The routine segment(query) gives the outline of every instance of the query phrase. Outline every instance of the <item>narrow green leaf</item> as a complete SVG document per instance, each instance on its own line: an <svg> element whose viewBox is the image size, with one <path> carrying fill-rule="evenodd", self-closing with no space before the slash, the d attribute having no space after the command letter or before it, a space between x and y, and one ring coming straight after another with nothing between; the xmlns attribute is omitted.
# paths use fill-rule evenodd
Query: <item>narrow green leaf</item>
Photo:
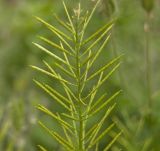
<svg viewBox="0 0 160 151"><path fill-rule="evenodd" d="M69 141L69 143L73 146L74 146L72 140L71 141L71 136L69 135L67 130L69 129L65 129L67 128L62 124L60 123L64 133L66 137L67 141ZM59 114L57 112L57 116L61 121L61 118ZM74 135L72 131L70 131L72 135L73 134Z"/></svg>
<svg viewBox="0 0 160 151"><path fill-rule="evenodd" d="M39 145L38 144L38 148L42 151L46 151L48 150L43 147L44 146Z"/></svg>
<svg viewBox="0 0 160 151"><path fill-rule="evenodd" d="M97 39L97 40L94 41L84 52L81 56L83 56L91 49L105 36L112 27L111 25L111 27L106 29ZM108 37L107 36L107 38L108 38Z"/></svg>
<svg viewBox="0 0 160 151"><path fill-rule="evenodd" d="M90 60L88 60L86 67L86 68L83 74L80 78L80 80L83 80L83 85L82 83L81 94L85 86L87 77L88 75L88 69L90 64ZM88 58L90 58L92 51L91 53L91 49L88 54ZM85 79L83 79L83 78L84 78Z"/></svg>
<svg viewBox="0 0 160 151"><path fill-rule="evenodd" d="M89 110L90 111L91 106L98 91L98 89L94 91L91 95L89 102L88 107L85 113L83 114L85 115L89 116L88 115ZM98 85L101 81L103 76L103 72L102 72L99 77L97 84Z"/></svg>
<svg viewBox="0 0 160 151"><path fill-rule="evenodd" d="M36 70L43 73L56 79L60 81L62 81L66 83L71 85L76 86L76 85L69 82L59 77L58 76L51 73L38 67L34 66L29 66Z"/></svg>
<svg viewBox="0 0 160 151"><path fill-rule="evenodd" d="M50 86L46 84L45 83L45 87L49 89L47 90L49 90L55 94L60 98L66 102L70 104L70 100L69 100L64 96L57 91L53 88Z"/></svg>
<svg viewBox="0 0 160 151"><path fill-rule="evenodd" d="M58 134L58 133L53 131L49 129L41 122L38 123L52 136L58 141L61 145L69 150L69 149L73 150L74 149L72 145L70 144Z"/></svg>
<svg viewBox="0 0 160 151"><path fill-rule="evenodd" d="M90 144L90 148L91 147L97 143L110 131L115 125L114 123L112 124L107 128L96 138L92 144Z"/></svg>
<svg viewBox="0 0 160 151"><path fill-rule="evenodd" d="M53 42L46 38L42 36L39 37L39 38L47 43L61 51L66 53L72 56L73 56L73 54L69 52L67 52L69 51L65 49Z"/></svg>
<svg viewBox="0 0 160 151"><path fill-rule="evenodd" d="M66 29L71 32L73 32L71 28L62 20L55 14L54 15L54 16L58 22L60 24Z"/></svg>
<svg viewBox="0 0 160 151"><path fill-rule="evenodd" d="M110 34L103 43L96 53L90 64L90 68L91 67L98 57L99 55L100 54L107 43L110 37Z"/></svg>
<svg viewBox="0 0 160 151"><path fill-rule="evenodd" d="M105 148L103 151L108 151L110 148L115 142L122 133L123 132L121 132L117 134L113 139Z"/></svg>
<svg viewBox="0 0 160 151"><path fill-rule="evenodd" d="M63 102L57 97L49 90L42 84L39 82L35 80L34 81L35 83L47 93L56 101L60 104L65 108L70 111L70 108Z"/></svg>
<svg viewBox="0 0 160 151"><path fill-rule="evenodd" d="M86 23L85 28L86 29L95 11L97 7L101 0L97 0L97 1L90 14Z"/></svg>
<svg viewBox="0 0 160 151"><path fill-rule="evenodd" d="M72 67L66 54L67 53L63 53L65 59L67 63L70 70L74 76L75 78L76 76L74 70L73 71L74 67L73 69ZM64 48L62 43L60 42L61 47Z"/></svg>
<svg viewBox="0 0 160 151"><path fill-rule="evenodd" d="M87 141L91 140L90 141L88 148L89 149L90 144L94 141L102 126L105 120L109 115L113 109L114 109L115 105L113 105L110 107L109 108L106 112L104 116L103 116L98 124L98 126L96 122L96 126L97 125L91 135L90 136Z"/></svg>
<svg viewBox="0 0 160 151"><path fill-rule="evenodd" d="M96 107L98 108L92 111L92 109L91 111L90 109L89 114L93 115L92 116L103 109L104 107L117 97L121 92L122 91L119 91L117 92L108 99L102 104L98 107Z"/></svg>
<svg viewBox="0 0 160 151"><path fill-rule="evenodd" d="M63 5L67 16L72 29L73 33L75 33L75 29L72 21L67 8L64 1L63 0Z"/></svg>
<svg viewBox="0 0 160 151"><path fill-rule="evenodd" d="M97 105L105 98L107 94L106 93L102 95L94 104L94 105L91 106L90 111L94 110L94 107L95 109Z"/></svg>
<svg viewBox="0 0 160 151"><path fill-rule="evenodd" d="M97 87L94 87L90 93L84 98L82 99L85 100L93 93L107 80L113 73L120 65L120 63L118 64L108 73L98 85L95 86Z"/></svg>
<svg viewBox="0 0 160 151"><path fill-rule="evenodd" d="M69 115L65 113L62 113L62 115L69 119L77 121L79 121L79 119Z"/></svg>
<svg viewBox="0 0 160 151"><path fill-rule="evenodd" d="M67 70L61 65L57 63L55 63L55 67L56 66L69 76L73 78L75 78L75 77L72 73Z"/></svg>
<svg viewBox="0 0 160 151"><path fill-rule="evenodd" d="M48 50L42 46L36 43L33 43L33 44L43 51L47 53L49 55L53 57L59 61L67 65L68 65L64 60L59 57Z"/></svg>
<svg viewBox="0 0 160 151"><path fill-rule="evenodd" d="M63 86L63 87L70 101L71 101L71 104L72 104L73 109L76 111L74 103L73 102L71 97L72 96L76 101L77 99L73 92L71 91L71 89L65 84L65 82L62 81L60 81ZM56 75L60 78L61 78L61 76L56 74L56 73L53 69L47 62L44 61L45 65L48 67L51 72ZM72 95L70 96L70 95Z"/></svg>
<svg viewBox="0 0 160 151"><path fill-rule="evenodd" d="M81 139L84 140L88 138L92 133L94 131L98 124L96 124L92 126L87 132L84 138Z"/></svg>
<svg viewBox="0 0 160 151"><path fill-rule="evenodd" d="M57 76L57 75L54 69L44 60L43 61L43 62L46 66L53 74Z"/></svg>
<svg viewBox="0 0 160 151"><path fill-rule="evenodd" d="M73 48L71 46L62 36L52 29L49 28L53 33L57 35L57 38L58 36L60 40L73 52L73 55L75 53Z"/></svg>
<svg viewBox="0 0 160 151"><path fill-rule="evenodd" d="M58 118L55 114L48 109L42 105L39 104L37 107L37 109L38 109L49 115L55 119L59 122L61 123L70 129L74 129L73 128L70 124L63 120Z"/></svg>
<svg viewBox="0 0 160 151"><path fill-rule="evenodd" d="M95 56L94 52L93 54L92 52L91 55L86 58L81 64L80 66L83 67L91 60L93 56Z"/></svg>
<svg viewBox="0 0 160 151"><path fill-rule="evenodd" d="M119 56L112 60L108 63L102 67L88 78L87 81L93 78L100 73L108 68L122 57L122 55Z"/></svg>
<svg viewBox="0 0 160 151"><path fill-rule="evenodd" d="M35 16L36 19L45 25L48 29L52 29L52 31L55 31L66 38L67 39L71 41L72 41L72 39L64 33L61 31L57 29L57 28L43 20L43 19L40 18ZM56 34L56 33L55 32L55 34Z"/></svg>
<svg viewBox="0 0 160 151"><path fill-rule="evenodd" d="M62 143L64 147L69 149L69 151L72 150L74 150L74 147L67 141L63 138L57 133L56 132L52 132L52 133L58 141Z"/></svg>
<svg viewBox="0 0 160 151"><path fill-rule="evenodd" d="M104 29L108 29L112 28L114 24L112 23L116 20L113 20L103 26L95 32L93 33L95 34L93 34L82 43L82 45L86 44L87 43L93 39L96 38L97 35L101 33Z"/></svg>

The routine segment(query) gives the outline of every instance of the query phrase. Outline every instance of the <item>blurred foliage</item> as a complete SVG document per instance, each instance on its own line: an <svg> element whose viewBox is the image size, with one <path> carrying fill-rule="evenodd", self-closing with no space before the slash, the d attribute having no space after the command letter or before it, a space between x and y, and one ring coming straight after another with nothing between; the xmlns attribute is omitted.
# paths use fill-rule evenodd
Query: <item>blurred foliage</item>
<svg viewBox="0 0 160 151"><path fill-rule="evenodd" d="M103 90L109 90L110 94L116 90L123 89L123 95L119 99L119 108L115 114L117 120L123 123L124 127L130 127L129 130L132 136L136 130L139 122L142 120L144 124L142 130L138 136L130 139L126 138L127 142L133 144L138 144L139 140L150 141L148 151L160 151L160 146L159 142L160 134L160 89L159 85L160 81L160 71L159 69L160 61L159 57L160 51L159 45L160 41L160 30L159 26L160 22L160 15L159 11L160 7L160 0L102 0L88 30L88 35L90 35L93 31L113 18L118 18L112 33L112 37L109 44L106 48L107 54L104 52L103 56L99 60L101 63L105 58L110 59L120 54L125 53L124 60L120 70L117 75L110 79L107 84L103 86ZM5 128L7 128L7 137L13 134L15 134L14 142L18 143L21 138L26 140L24 150L36 150L38 144L42 144L51 150L58 150L59 148L56 142L52 142L50 137L44 134L40 128L27 121L40 115L49 125L53 125L53 121L42 115L35 110L34 105L40 102L46 103L47 106L50 106L50 99L45 94L34 86L32 80L33 76L37 76L43 80L43 78L40 74L36 75L27 65L34 64L39 64L42 58L48 60L47 56L36 49L31 42L35 40L37 35L45 34L50 36L47 30L44 29L32 16L40 16L51 23L56 22L52 16L56 12L60 17L64 18L61 1L55 0L1 0L0 3L0 102L1 116L5 119L0 121L0 136ZM149 70L151 77L151 95L152 105L148 105L148 94L146 78L147 69L146 66L146 45L149 49L150 65ZM95 1L93 0L81 0L83 7L90 9L93 5ZM71 11L77 2L78 1L71 0L65 0ZM8 147L9 141L5 139L0 141ZM122 115L121 111L126 111L128 118ZM27 132L23 132L23 125L27 125ZM132 151L137 151L138 149L133 145ZM58 87L57 82L52 82L54 86ZM56 105L51 107L54 111L57 108ZM7 107L11 103L12 109ZM99 68L97 63L95 69ZM13 127L11 132L9 126ZM0 150L8 150L4 148ZM7 111L7 117L6 114L5 108ZM50 80L46 78L45 80Z"/></svg>

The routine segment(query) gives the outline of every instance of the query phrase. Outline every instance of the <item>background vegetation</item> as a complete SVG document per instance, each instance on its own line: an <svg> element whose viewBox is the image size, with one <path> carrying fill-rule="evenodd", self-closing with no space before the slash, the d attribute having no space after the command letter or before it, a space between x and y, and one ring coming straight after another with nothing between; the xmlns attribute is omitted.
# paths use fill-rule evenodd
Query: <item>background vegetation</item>
<svg viewBox="0 0 160 151"><path fill-rule="evenodd" d="M88 33L89 34L108 21L114 18L118 18L112 32L111 39L104 52L105 58L103 54L99 61L109 60L118 55L124 53L125 55L120 69L102 88L111 94L117 90L123 89L123 93L118 99L118 109L115 111L113 119L124 132L118 143L111 149L116 151L118 146L128 151L160 151L160 146L159 142L160 134L160 77L160 72L159 68L160 62L160 50L159 46L160 40L160 15L159 11L160 7L160 0L102 0L89 26ZM50 105L51 99L42 91L34 85L32 81L33 77L37 77L44 80L50 80L40 74L38 74L29 68L29 64L34 64L39 65L42 59L49 60L47 56L32 45L32 41L35 41L37 35L44 34L48 36L52 36L53 40L57 39L52 35L39 23L32 17L34 15L39 16L51 23L56 24L53 14L57 13L60 17L65 18L62 9L62 2L57 0L1 0L0 3L0 150L33 151L37 150L37 144L43 144L49 150L58 150L59 147L57 143L52 141L50 137L36 124L36 120L39 116L50 125L55 127L56 126L52 120L35 109L34 105L41 103L45 104L55 110L57 110L57 106L52 103ZM81 0L84 9L90 9L94 5L94 0ZM65 0L71 11L77 2L76 0ZM54 87L58 87L57 81L53 82ZM110 135L114 135L112 132Z"/></svg>

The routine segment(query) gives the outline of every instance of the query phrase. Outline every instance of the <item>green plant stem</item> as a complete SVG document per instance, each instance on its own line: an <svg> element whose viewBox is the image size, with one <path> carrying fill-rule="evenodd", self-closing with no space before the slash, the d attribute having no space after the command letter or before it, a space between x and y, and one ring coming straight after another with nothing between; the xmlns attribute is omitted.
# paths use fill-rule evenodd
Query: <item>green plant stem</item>
<svg viewBox="0 0 160 151"><path fill-rule="evenodd" d="M150 22L150 16L151 15L147 14L145 25L144 31L145 33L145 52L146 68L146 87L147 91L148 103L148 108L151 113L152 107L152 90L151 86L152 88L151 79L151 56L149 48L150 50L150 28L149 30Z"/></svg>
<svg viewBox="0 0 160 151"><path fill-rule="evenodd" d="M80 54L79 56L80 47L78 35L78 20L77 18L76 25L76 33L75 40L76 44L75 42L76 57L76 61L77 77L77 90L78 106L79 126L79 131L78 129L79 136L78 140L79 144L78 143L79 147L79 151L83 151L84 149L84 147L83 140L82 140L84 136L83 137L84 131L84 121L82 119L82 110L81 95L81 81L80 76L81 72L80 67L80 60L79 58Z"/></svg>

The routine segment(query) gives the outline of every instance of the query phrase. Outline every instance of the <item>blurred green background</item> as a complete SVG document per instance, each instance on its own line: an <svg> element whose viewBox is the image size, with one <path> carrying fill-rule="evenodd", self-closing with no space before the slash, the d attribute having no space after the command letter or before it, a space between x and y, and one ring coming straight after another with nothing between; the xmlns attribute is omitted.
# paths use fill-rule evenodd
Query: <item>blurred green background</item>
<svg viewBox="0 0 160 151"><path fill-rule="evenodd" d="M113 18L117 18L112 34L111 38L107 46L103 56L100 60L103 61L109 60L120 54L124 53L123 62L119 70L108 81L103 87L107 92L112 93L119 89L123 89L123 93L118 99L118 108L116 111L114 120L119 123L120 127L125 132L123 137L111 150L116 151L116 146L120 146L127 151L160 151L160 72L159 68L160 64L160 12L160 0L102 0L88 28L88 35L100 27ZM60 17L65 18L61 0L1 0L0 3L0 151L33 151L37 150L37 145L42 144L50 150L58 150L59 147L38 125L36 120L40 117L53 126L58 128L53 121L40 113L34 106L39 103L51 105L54 111L56 107L50 100L48 96L35 86L32 80L35 76L44 80L48 80L47 78L40 75L30 69L29 64L41 65L41 59L48 59L46 55L33 46L31 42L36 41L36 35L44 35L51 36L49 32L32 16L38 16L51 23L57 25L53 15L55 12ZM84 9L91 9L95 2L92 0L81 0ZM65 1L71 12L79 0L65 0ZM54 81L54 87L59 85ZM57 38L52 36L53 40Z"/></svg>

